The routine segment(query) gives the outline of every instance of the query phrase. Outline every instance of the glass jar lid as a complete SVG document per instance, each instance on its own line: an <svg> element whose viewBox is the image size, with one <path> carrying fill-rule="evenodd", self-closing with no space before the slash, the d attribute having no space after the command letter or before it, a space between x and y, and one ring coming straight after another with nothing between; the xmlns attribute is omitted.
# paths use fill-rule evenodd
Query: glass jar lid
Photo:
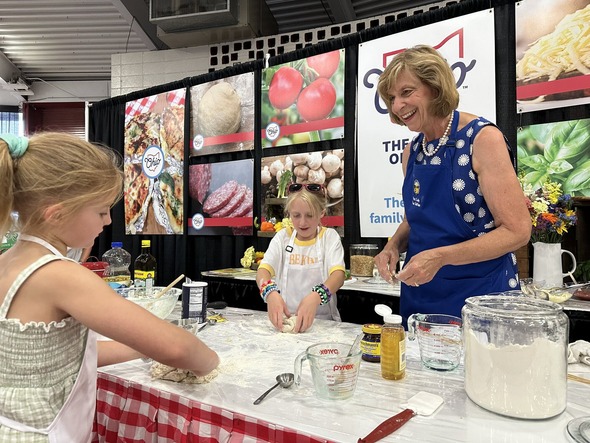
<svg viewBox="0 0 590 443"><path fill-rule="evenodd" d="M545 300L529 298L524 296L507 296L486 295L482 296L477 296L466 298L464 309L472 309L480 314L514 319L517 318L529 319L535 316L553 316L557 315L563 311L562 307L558 304Z"/></svg>

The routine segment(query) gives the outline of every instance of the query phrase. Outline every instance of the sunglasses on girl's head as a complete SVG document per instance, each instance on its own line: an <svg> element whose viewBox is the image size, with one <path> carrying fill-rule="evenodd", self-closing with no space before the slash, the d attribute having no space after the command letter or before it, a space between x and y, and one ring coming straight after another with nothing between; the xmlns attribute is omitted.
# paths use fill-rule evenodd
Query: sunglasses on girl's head
<svg viewBox="0 0 590 443"><path fill-rule="evenodd" d="M304 188L308 191L311 192L317 193L318 192L322 192L323 190L323 186L319 184L307 184L293 183L289 185L288 189L289 193L296 192L297 192Z"/></svg>

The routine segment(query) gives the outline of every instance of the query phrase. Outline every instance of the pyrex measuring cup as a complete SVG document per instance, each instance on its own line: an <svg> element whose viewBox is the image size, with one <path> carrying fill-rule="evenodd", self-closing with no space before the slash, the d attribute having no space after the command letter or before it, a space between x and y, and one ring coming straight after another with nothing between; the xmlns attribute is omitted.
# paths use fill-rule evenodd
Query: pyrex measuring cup
<svg viewBox="0 0 590 443"><path fill-rule="evenodd" d="M299 386L301 382L302 366L305 360L309 360L314 386L318 397L325 399L346 399L353 395L356 387L361 359L361 348L354 349L349 357L348 354L351 349L350 343L346 344L342 343L327 342L310 346L296 358L294 370L295 376L295 383Z"/></svg>
<svg viewBox="0 0 590 443"><path fill-rule="evenodd" d="M421 314L412 314L408 319L408 338L413 341L417 335L420 350L421 360L424 366L428 368L440 371L453 370L459 365L462 351L462 335L461 330L462 322L461 318L453 316L441 314Z"/></svg>

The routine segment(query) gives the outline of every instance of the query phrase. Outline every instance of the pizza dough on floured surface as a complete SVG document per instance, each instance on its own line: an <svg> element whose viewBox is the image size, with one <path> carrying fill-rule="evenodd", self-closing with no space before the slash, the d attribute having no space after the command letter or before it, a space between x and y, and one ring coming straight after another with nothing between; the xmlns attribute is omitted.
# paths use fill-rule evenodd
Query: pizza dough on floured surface
<svg viewBox="0 0 590 443"><path fill-rule="evenodd" d="M282 331L284 333L294 333L294 329L296 324L297 318L297 316L291 316L293 317L285 318L284 317L283 322Z"/></svg>
<svg viewBox="0 0 590 443"><path fill-rule="evenodd" d="M204 376L197 376L189 370L179 369L154 361L151 366L150 371L152 378L172 381L181 383L194 384L199 384L208 383L218 376L219 372L216 368L210 373Z"/></svg>

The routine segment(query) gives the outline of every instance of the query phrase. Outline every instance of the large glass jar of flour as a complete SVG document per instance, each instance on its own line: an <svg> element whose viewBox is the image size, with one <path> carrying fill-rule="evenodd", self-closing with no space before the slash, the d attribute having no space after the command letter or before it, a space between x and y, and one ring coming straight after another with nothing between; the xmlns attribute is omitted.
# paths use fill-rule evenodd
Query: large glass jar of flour
<svg viewBox="0 0 590 443"><path fill-rule="evenodd" d="M470 399L483 408L502 415L525 419L544 419L558 415L566 409L568 320L560 305L548 301L520 296L487 295L468 298L462 310L464 351L465 389Z"/></svg>

